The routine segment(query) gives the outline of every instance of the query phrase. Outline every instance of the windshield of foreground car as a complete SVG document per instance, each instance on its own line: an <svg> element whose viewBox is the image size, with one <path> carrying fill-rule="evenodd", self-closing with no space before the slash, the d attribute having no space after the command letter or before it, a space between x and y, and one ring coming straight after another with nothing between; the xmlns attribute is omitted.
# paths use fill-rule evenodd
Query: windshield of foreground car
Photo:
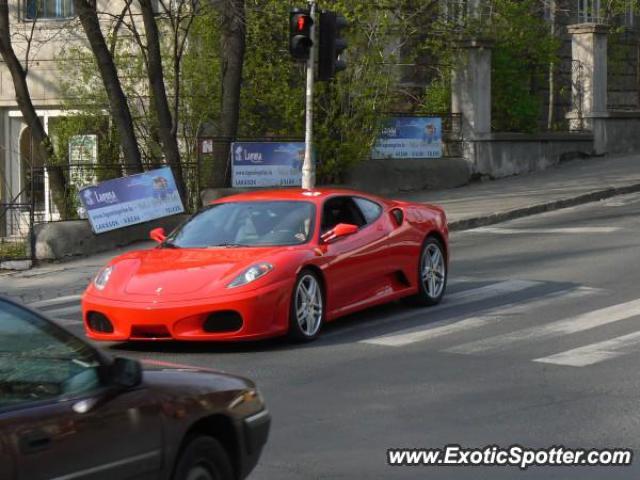
<svg viewBox="0 0 640 480"><path fill-rule="evenodd" d="M101 385L98 371L99 364L96 354L79 340L63 331L58 329L33 313L16 305L0 300L0 410L8 407L24 405L37 401L58 399L92 391Z"/></svg>
<svg viewBox="0 0 640 480"><path fill-rule="evenodd" d="M167 238L165 247L174 248L200 248L262 246L286 246L303 244L309 241L313 229L315 206L309 202L295 201L256 201L254 202L239 202L215 204L204 209L196 214Z"/></svg>

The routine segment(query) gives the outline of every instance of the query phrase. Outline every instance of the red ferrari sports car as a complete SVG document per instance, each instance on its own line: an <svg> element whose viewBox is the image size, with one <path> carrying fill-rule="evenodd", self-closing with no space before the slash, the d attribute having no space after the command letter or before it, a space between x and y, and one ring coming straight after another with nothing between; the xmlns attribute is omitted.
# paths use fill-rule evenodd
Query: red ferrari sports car
<svg viewBox="0 0 640 480"><path fill-rule="evenodd" d="M449 260L447 220L444 211L436 206L389 200L356 191L337 189L283 189L244 193L217 200L201 210L167 236L159 228L150 233L159 244L155 248L127 253L114 259L102 269L88 287L82 298L83 316L87 334L91 339L109 341L140 340L250 340L286 334L297 340L312 340L319 334L323 323L368 307L410 296L419 304L432 305L440 302L445 292Z"/></svg>

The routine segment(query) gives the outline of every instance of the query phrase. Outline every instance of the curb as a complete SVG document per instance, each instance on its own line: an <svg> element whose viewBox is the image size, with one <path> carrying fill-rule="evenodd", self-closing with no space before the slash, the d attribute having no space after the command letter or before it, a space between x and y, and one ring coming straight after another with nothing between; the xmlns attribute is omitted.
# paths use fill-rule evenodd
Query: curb
<svg viewBox="0 0 640 480"><path fill-rule="evenodd" d="M448 224L450 231L460 231L469 230L480 227L504 222L506 221L570 207L598 201L616 196L640 192L640 183L620 187L613 187L595 191L573 197L556 200L544 203L486 215L453 221Z"/></svg>

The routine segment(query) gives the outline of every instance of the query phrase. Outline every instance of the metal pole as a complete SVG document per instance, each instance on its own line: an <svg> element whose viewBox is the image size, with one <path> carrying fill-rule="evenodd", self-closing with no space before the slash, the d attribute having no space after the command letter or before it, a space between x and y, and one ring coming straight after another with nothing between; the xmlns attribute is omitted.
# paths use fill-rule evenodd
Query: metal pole
<svg viewBox="0 0 640 480"><path fill-rule="evenodd" d="M317 53L317 5L316 0L309 0L310 10L312 21L310 32L311 39L313 43L307 65L306 98L306 114L305 137L305 152L304 161L302 169L302 188L307 189L313 189L315 186L316 176L315 165L313 161L313 112L314 92L315 68Z"/></svg>

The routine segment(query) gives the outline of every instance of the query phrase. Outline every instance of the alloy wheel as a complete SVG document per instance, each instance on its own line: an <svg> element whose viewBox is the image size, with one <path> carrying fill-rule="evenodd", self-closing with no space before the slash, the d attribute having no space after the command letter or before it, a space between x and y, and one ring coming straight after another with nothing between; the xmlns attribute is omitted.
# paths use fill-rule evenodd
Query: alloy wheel
<svg viewBox="0 0 640 480"><path fill-rule="evenodd" d="M323 313L323 305L322 290L317 279L312 274L306 274L299 279L295 295L295 309L296 319L301 331L308 337L313 337L317 333L321 326Z"/></svg>
<svg viewBox="0 0 640 480"><path fill-rule="evenodd" d="M429 242L426 246L422 258L421 273L421 277L426 293L430 298L435 299L439 297L444 289L446 278L446 266L444 256L439 246L435 243Z"/></svg>

